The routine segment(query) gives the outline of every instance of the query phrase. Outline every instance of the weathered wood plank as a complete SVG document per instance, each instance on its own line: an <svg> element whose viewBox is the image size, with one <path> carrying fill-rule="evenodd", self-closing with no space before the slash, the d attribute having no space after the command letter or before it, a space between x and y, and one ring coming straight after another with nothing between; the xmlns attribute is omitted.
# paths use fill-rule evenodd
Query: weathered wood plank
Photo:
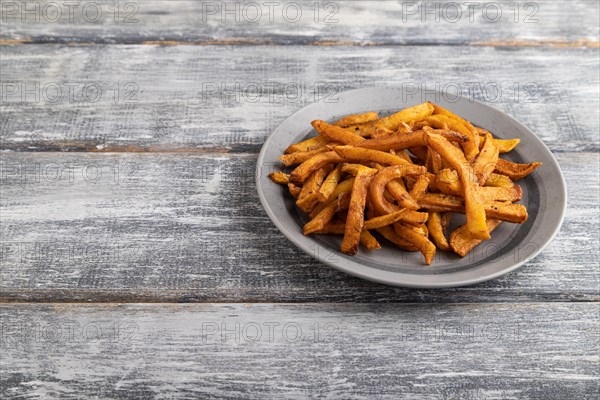
<svg viewBox="0 0 600 400"><path fill-rule="evenodd" d="M212 305L0 305L3 333L0 390L4 398L248 398L325 398L496 399L596 399L598 389L599 304L552 303L548 304L440 305L358 304L250 305L234 304Z"/></svg>
<svg viewBox="0 0 600 400"><path fill-rule="evenodd" d="M169 149L236 151L257 151L268 134L287 117L307 103L335 101L336 93L353 88L371 86L394 86L412 90L416 87L440 89L449 100L458 92L483 100L502 109L530 127L555 151L598 151L599 109L598 51L594 49L565 49L529 48L518 51L500 48L446 47L365 48L339 47L324 49L299 46L286 47L108 46L77 47L46 45L2 47L2 83L1 148L26 151L37 150L158 151Z"/></svg>
<svg viewBox="0 0 600 400"><path fill-rule="evenodd" d="M434 1L420 3L409 1L281 1L270 7L265 2L235 1L206 2L202 1L146 1L116 2L108 0L83 1L72 7L51 0L21 2L2 0L2 28L0 39L6 43L136 43L159 42L169 44L193 43L198 44L259 44L370 45L437 44L522 45L581 46L598 44L598 2L591 0L570 1L567 5L558 1L518 2L503 0L491 2L470 2Z"/></svg>
<svg viewBox="0 0 600 400"><path fill-rule="evenodd" d="M598 301L600 276L598 266L599 250L597 153L562 153L557 156L566 176L569 192L569 207L562 231L545 251L518 271L494 281L471 287L448 290L405 290L372 283L347 276L315 261L295 248L274 226L261 208L254 184L255 155L39 153L3 153L2 158L1 232L2 258L0 299L7 301L65 301L264 302L349 301L381 302L400 301L416 302L529 301Z"/></svg>

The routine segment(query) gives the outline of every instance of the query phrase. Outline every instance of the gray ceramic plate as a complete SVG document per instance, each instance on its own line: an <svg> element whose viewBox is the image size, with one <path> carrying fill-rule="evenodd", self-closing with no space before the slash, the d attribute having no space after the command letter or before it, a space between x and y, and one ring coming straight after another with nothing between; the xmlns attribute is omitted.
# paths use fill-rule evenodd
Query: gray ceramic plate
<svg viewBox="0 0 600 400"><path fill-rule="evenodd" d="M558 232L566 210L566 185L558 164L550 151L534 133L514 119L496 109L476 101L464 98L445 99L444 95L428 92L409 95L399 89L381 88L365 88L342 93L335 103L314 103L303 108L284 121L266 140L259 155L256 174L257 190L264 209L281 232L298 247L315 258L339 270L362 278L392 285L423 288L436 288L468 285L492 279L514 270L541 252ZM283 168L277 159L289 145L314 135L310 123L314 119L332 121L346 115L376 110L384 115L428 100L435 102L501 138L521 138L521 143L517 148L503 157L516 162L542 161L543 166L519 182L524 192L522 202L528 207L529 219L524 225L504 223L493 232L491 240L482 243L463 259L452 253L439 251L432 265L426 266L420 253L405 252L381 239L382 249L371 252L361 248L356 256L348 256L338 252L342 237L322 235L307 237L302 234L302 227L307 219L296 207L286 188L269 181L268 173Z"/></svg>

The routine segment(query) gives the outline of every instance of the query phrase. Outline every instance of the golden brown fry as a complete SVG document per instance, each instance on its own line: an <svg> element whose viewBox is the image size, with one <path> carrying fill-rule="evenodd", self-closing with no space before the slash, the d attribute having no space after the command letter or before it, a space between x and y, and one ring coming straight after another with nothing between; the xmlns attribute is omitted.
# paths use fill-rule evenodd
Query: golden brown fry
<svg viewBox="0 0 600 400"><path fill-rule="evenodd" d="M300 209L306 213L309 213L317 204L319 202L318 191L325 177L331 171L331 166L329 165L314 172L306 181L298 197L296 204Z"/></svg>
<svg viewBox="0 0 600 400"><path fill-rule="evenodd" d="M486 182L486 186L495 187L512 187L514 184L512 180L508 177L504 175L493 173L492 173Z"/></svg>
<svg viewBox="0 0 600 400"><path fill-rule="evenodd" d="M387 117L379 119L375 121L363 124L359 124L348 127L350 129L354 132L363 136L370 136L377 128L377 126L381 126L393 131L396 131L402 122L407 123L414 120L421 120L432 114L433 110L433 106L427 102L413 107L409 107Z"/></svg>
<svg viewBox="0 0 600 400"><path fill-rule="evenodd" d="M334 151L329 151L327 152L318 154L305 161L293 170L290 175L290 181L294 183L303 183L313 172L326 165L344 162L345 160Z"/></svg>
<svg viewBox="0 0 600 400"><path fill-rule="evenodd" d="M462 257L469 253L472 249L482 242L481 240L473 239L471 238L465 224L452 232L450 236L450 245L452 249L456 253ZM493 219L488 219L486 223L490 234L494 229L500 225L501 221Z"/></svg>
<svg viewBox="0 0 600 400"><path fill-rule="evenodd" d="M353 255L357 253L360 239L360 235L363 228L367 191L373 177L377 170L362 166L364 167L357 172L352 189L350 204L346 221L346 227L341 249L342 253Z"/></svg>
<svg viewBox="0 0 600 400"><path fill-rule="evenodd" d="M520 164L512 162L502 159L498 159L498 162L496 163L494 172L510 177L513 181L522 179L527 176L531 173L537 168L543 164L539 162L535 162L527 164Z"/></svg>
<svg viewBox="0 0 600 400"><path fill-rule="evenodd" d="M323 183L317 193L319 201L323 202L329 200L330 196L332 195L340 180L342 175L342 164L335 167L329 174L325 179Z"/></svg>
<svg viewBox="0 0 600 400"><path fill-rule="evenodd" d="M510 202L492 201L483 205L484 210L487 218L496 219L509 222L517 223L521 224L527 221L528 216L526 208L521 204L514 204ZM429 211L448 212L465 213L465 206L462 198L455 196L436 193L426 193L418 200L421 207Z"/></svg>
<svg viewBox="0 0 600 400"><path fill-rule="evenodd" d="M335 214L337 210L338 203L337 200L330 203L310 221L306 224L304 226L303 232L306 236L311 234L320 230L330 222Z"/></svg>
<svg viewBox="0 0 600 400"><path fill-rule="evenodd" d="M402 209L389 214L384 215L377 217L371 218L364 222L364 229L372 230L373 229L377 229L394 223L400 221L403 215L406 211L406 209Z"/></svg>
<svg viewBox="0 0 600 400"><path fill-rule="evenodd" d="M447 252L450 248L449 244L445 236L443 222L442 214L438 212L429 212L429 217L427 223L429 234L432 238L436 245L439 249Z"/></svg>
<svg viewBox="0 0 600 400"><path fill-rule="evenodd" d="M283 155L279 157L280 161L286 166L290 166L302 163L306 161L315 155L329 151L329 149L325 146L323 146L309 151L300 151Z"/></svg>
<svg viewBox="0 0 600 400"><path fill-rule="evenodd" d="M438 134L443 136L449 140L455 142L462 143L469 140L466 136L460 134L454 131L448 130L431 130L427 132L422 130L402 134L397 133L378 138L369 139L362 142L356 146L359 147L388 152L388 151L392 150L396 151L415 147L426 146L426 136L428 133L433 134Z"/></svg>
<svg viewBox="0 0 600 400"><path fill-rule="evenodd" d="M317 132L322 135L326 137L331 141L349 145L357 145L366 140L362 137L350 131L335 125L331 125L321 120L316 120L312 122L312 125Z"/></svg>
<svg viewBox="0 0 600 400"><path fill-rule="evenodd" d="M339 183L336 187L331 195L330 194L329 200L318 205L315 208L308 216L313 217L323 209L330 203L328 202L336 201L339 195L343 193L350 192L352 189L354 181L354 178L349 178Z"/></svg>
<svg viewBox="0 0 600 400"><path fill-rule="evenodd" d="M467 225L474 238L485 240L490 238L485 222L486 218L486 214L478 191L479 187L474 174L473 170L460 150L452 146L449 141L442 137L437 135L427 135L428 144L436 151L458 172L459 178L463 186L467 221Z"/></svg>
<svg viewBox="0 0 600 400"><path fill-rule="evenodd" d="M386 226L378 229L377 228L377 232L381 234L384 238L400 247L405 250L411 252L418 251L417 247L396 233L392 226Z"/></svg>
<svg viewBox="0 0 600 400"><path fill-rule="evenodd" d="M469 162L475 159L475 158L479 152L478 144L479 136L475 134L463 123L446 115L438 114L426 118L426 121L430 123L434 127L438 129L443 129L447 127L451 130L458 132L466 137L470 140L460 143L464 151L464 156Z"/></svg>
<svg viewBox="0 0 600 400"><path fill-rule="evenodd" d="M315 136L317 137L310 138L295 144L290 145L284 152L286 154L298 152L305 152L313 150L322 147L330 141L327 138L322 136Z"/></svg>
<svg viewBox="0 0 600 400"><path fill-rule="evenodd" d="M417 178L417 180L410 193L411 197L417 201L426 191L429 185L429 177L426 175L422 175Z"/></svg>
<svg viewBox="0 0 600 400"><path fill-rule="evenodd" d="M416 176L425 173L426 171L425 167L409 164L407 165L399 165L385 168L378 172L371 184L369 194L371 203L377 212L381 214L388 214L397 210L397 206L395 206L385 199L384 192L387 184L393 180L408 175Z"/></svg>
<svg viewBox="0 0 600 400"><path fill-rule="evenodd" d="M276 171L278 172L273 172L268 175L270 179L274 182L278 184L287 185L289 182L290 175L285 173L281 171Z"/></svg>
<svg viewBox="0 0 600 400"><path fill-rule="evenodd" d="M484 145L482 147L480 152L473 163L473 169L479 181L480 186L484 186L487 180L494 170L499 157L499 153L498 146L491 135L492 134L488 134L485 139Z"/></svg>
<svg viewBox="0 0 600 400"><path fill-rule="evenodd" d="M416 200L408 192L402 179L398 178L399 179L390 180L386 186L387 191L389 192L393 199L397 201L400 206L412 210L418 210L419 206Z"/></svg>
<svg viewBox="0 0 600 400"><path fill-rule="evenodd" d="M364 229L363 229L360 234L359 242L367 249L370 250L379 249L382 247L381 246L377 240L368 230Z"/></svg>
<svg viewBox="0 0 600 400"><path fill-rule="evenodd" d="M347 126L363 123L374 121L379 118L378 113L374 112L367 112L367 113L351 115L343 118L333 123L333 125L341 127L349 127Z"/></svg>
<svg viewBox="0 0 600 400"><path fill-rule="evenodd" d="M347 146L335 146L333 149L340 157L346 160L356 162L373 162L385 165L409 165L409 163L401 157L388 153L359 147Z"/></svg>
<svg viewBox="0 0 600 400"><path fill-rule="evenodd" d="M403 238L411 243L418 248L420 252L424 255L425 261L427 265L431 264L435 256L436 250L436 246L426 237L421 233L409 227L407 227L399 223L397 223L393 226L396 233Z"/></svg>
<svg viewBox="0 0 600 400"><path fill-rule="evenodd" d="M288 189L293 198L296 199L299 195L301 191L301 187L298 186L292 183L288 183Z"/></svg>
<svg viewBox="0 0 600 400"><path fill-rule="evenodd" d="M522 189L511 182L511 187L495 187L489 186L481 187L478 189L481 199L486 203L493 201L519 201L522 197ZM457 196L464 196L464 191L462 185L457 176L456 171L447 169L442 169L436 176L436 180L435 187L442 193Z"/></svg>
<svg viewBox="0 0 600 400"><path fill-rule="evenodd" d="M493 139L499 147L499 153L507 153L513 150L520 143L520 139L511 139L505 140L495 138ZM484 129L480 128L475 128L479 134L480 138L480 148L483 144L483 140L490 132Z"/></svg>

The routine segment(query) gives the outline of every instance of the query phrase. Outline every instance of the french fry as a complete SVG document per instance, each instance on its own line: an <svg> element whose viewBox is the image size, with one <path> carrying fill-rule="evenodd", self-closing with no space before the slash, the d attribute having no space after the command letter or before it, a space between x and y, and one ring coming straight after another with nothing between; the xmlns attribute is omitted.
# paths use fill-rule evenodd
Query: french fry
<svg viewBox="0 0 600 400"><path fill-rule="evenodd" d="M479 181L480 186L484 186L490 175L494 172L499 156L499 151L497 143L494 140L491 134L487 134L485 141L480 151L473 164L473 169Z"/></svg>
<svg viewBox="0 0 600 400"><path fill-rule="evenodd" d="M288 183L288 189L290 193L294 199L297 199L300 193L302 188L292 183Z"/></svg>
<svg viewBox="0 0 600 400"><path fill-rule="evenodd" d="M294 183L303 183L313 172L326 165L344 162L345 160L332 150L327 152L318 154L305 161L294 169L290 175L290 181Z"/></svg>
<svg viewBox="0 0 600 400"><path fill-rule="evenodd" d="M298 152L305 152L313 150L322 147L330 141L327 138L322 136L315 136L317 137L310 138L295 144L293 144L286 149L283 153L288 154Z"/></svg>
<svg viewBox="0 0 600 400"><path fill-rule="evenodd" d="M371 184L369 194L371 203L377 212L381 214L386 214L391 213L397 210L397 206L395 206L385 199L384 192L388 183L393 180L408 175L420 175L426 172L425 167L409 164L404 164L385 168L378 172Z"/></svg>
<svg viewBox="0 0 600 400"><path fill-rule="evenodd" d="M430 123L434 128L441 129L448 128L453 131L456 131L470 139L460 144L465 152L464 156L469 162L474 160L479 152L478 141L478 135L474 135L468 127L460 121L451 118L445 115L440 114L438 115L433 115L426 118L426 121Z"/></svg>
<svg viewBox="0 0 600 400"><path fill-rule="evenodd" d="M276 171L278 172L273 172L268 175L270 179L274 182L278 184L286 185L289 183L290 175L280 171Z"/></svg>
<svg viewBox="0 0 600 400"><path fill-rule="evenodd" d="M411 197L417 201L426 191L429 185L429 177L426 175L420 175L417 179L417 180L410 193Z"/></svg>
<svg viewBox="0 0 600 400"><path fill-rule="evenodd" d="M472 249L482 242L481 240L473 239L471 238L465 224L452 232L450 236L450 245L453 251L462 257L466 256ZM499 226L502 221L493 219L488 219L486 223L489 233L490 233Z"/></svg>
<svg viewBox="0 0 600 400"><path fill-rule="evenodd" d="M399 223L394 224L394 229L397 234L405 239L415 246L423 255L425 259L425 263L430 266L435 256L436 250L436 246L423 235L415 230L405 226Z"/></svg>
<svg viewBox="0 0 600 400"><path fill-rule="evenodd" d="M332 149L343 159L355 162L373 162L385 165L409 165L409 163L401 157L381 151L373 150L359 147L349 146L336 146Z"/></svg>
<svg viewBox="0 0 600 400"><path fill-rule="evenodd" d="M521 164L515 163L502 159L498 159L498 162L496 163L494 172L510 177L513 181L522 179L527 176L540 166L543 164L539 162L535 162L527 164Z"/></svg>
<svg viewBox="0 0 600 400"><path fill-rule="evenodd" d="M387 117L382 118L375 121L363 124L356 124L347 128L363 136L370 136L376 129L376 123L390 130L396 131L402 122L407 123L410 121L421 120L425 118L433 113L433 106L428 103L422 103L422 104L404 109Z"/></svg>
<svg viewBox="0 0 600 400"><path fill-rule="evenodd" d="M337 200L330 203L310 221L304 225L303 231L304 235L308 236L309 235L320 230L330 222L335 214L337 210L338 204Z"/></svg>
<svg viewBox="0 0 600 400"><path fill-rule="evenodd" d="M353 255L357 253L360 239L360 235L363 228L364 220L364 211L366 203L367 191L373 177L377 170L362 166L364 167L357 172L353 185L348 215L346 221L346 227L341 249L342 253Z"/></svg>
<svg viewBox="0 0 600 400"><path fill-rule="evenodd" d="M496 219L509 222L518 223L523 223L527 221L528 217L526 208L521 204L515 204L510 202L492 201L483 205L484 210L487 218ZM465 206L462 198L455 196L436 193L426 193L418 200L421 207L429 211L465 213Z"/></svg>
<svg viewBox="0 0 600 400"><path fill-rule="evenodd" d="M395 244L399 247L407 251L411 252L418 251L418 248L408 241L396 233L392 226L385 226L376 230L376 231L382 235L386 239L391 242Z"/></svg>
<svg viewBox="0 0 600 400"><path fill-rule="evenodd" d="M363 229L360 234L359 240L360 242L365 248L369 250L379 249L382 247L381 246L375 237L367 230Z"/></svg>
<svg viewBox="0 0 600 400"><path fill-rule="evenodd" d="M340 164L333 169L325 179L318 191L317 194L319 201L323 202L328 200L333 193L339 182L342 176L342 165ZM288 178L289 181L289 175Z"/></svg>
<svg viewBox="0 0 600 400"><path fill-rule="evenodd" d="M453 146L443 137L436 135L427 135L428 144L436 151L456 170L463 185L467 222L467 226L474 238L484 240L490 239L485 222L486 218L486 214L478 192L479 186L473 171L462 152Z"/></svg>
<svg viewBox="0 0 600 400"><path fill-rule="evenodd" d="M329 204L331 201L335 201L341 193L351 192L354 182L354 178L349 178L339 183L336 187L331 195L330 194L329 200L318 205L315 208L308 216L313 217Z"/></svg>
<svg viewBox="0 0 600 400"><path fill-rule="evenodd" d="M292 153L287 154L280 156L280 161L286 166L290 166L303 163L308 160L315 155L329 151L329 149L325 146L324 146L308 151L300 151Z"/></svg>
<svg viewBox="0 0 600 400"><path fill-rule="evenodd" d="M335 125L331 125L321 120L316 120L312 122L312 125L317 132L322 135L326 137L331 141L349 145L358 145L367 140L359 135L355 134L350 131Z"/></svg>
<svg viewBox="0 0 600 400"><path fill-rule="evenodd" d="M372 230L380 228L394 223L400 221L403 215L406 211L406 209L402 209L392 213L384 215L377 217L371 218L364 222L364 229Z"/></svg>
<svg viewBox="0 0 600 400"><path fill-rule="evenodd" d="M481 198L483 202L487 203L491 201L519 201L522 197L522 189L517 185L511 183L511 187L495 187L489 186L481 187L478 189ZM442 193L462 197L464 192L462 185L455 171L447 169L442 169L436 176L435 187Z"/></svg>
<svg viewBox="0 0 600 400"><path fill-rule="evenodd" d="M506 140L495 138L493 139L499 147L499 153L507 153L513 150L520 143L520 139L516 138L517 139L510 139ZM490 132L484 129L480 128L475 128L480 136L480 148L483 144L483 140Z"/></svg>
<svg viewBox="0 0 600 400"><path fill-rule="evenodd" d="M427 225L429 233L436 245L440 250L446 251L450 250L450 246L445 236L443 224L442 214L438 212L429 212L429 217L427 221Z"/></svg>
<svg viewBox="0 0 600 400"><path fill-rule="evenodd" d="M508 177L507 176L495 173L492 173L486 182L486 186L501 187L510 187L514 185L512 180Z"/></svg>
<svg viewBox="0 0 600 400"><path fill-rule="evenodd" d="M369 122L377 120L379 118L378 113L374 112L367 112L367 113L351 115L343 118L333 123L333 125L345 128L352 125Z"/></svg>

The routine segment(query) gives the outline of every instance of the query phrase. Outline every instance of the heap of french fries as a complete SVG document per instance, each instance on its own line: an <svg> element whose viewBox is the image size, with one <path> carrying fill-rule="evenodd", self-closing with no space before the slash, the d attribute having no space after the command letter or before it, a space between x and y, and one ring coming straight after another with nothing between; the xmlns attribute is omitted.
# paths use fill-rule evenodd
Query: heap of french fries
<svg viewBox="0 0 600 400"><path fill-rule="evenodd" d="M274 182L287 186L298 207L311 218L304 228L304 234L343 234L341 252L351 255L357 254L359 243L369 250L381 248L379 241L382 237L406 251L421 251L428 266L434 260L436 250L453 251L463 257L481 242L490 239L490 234L502 221L523 224L528 218L526 206L514 203L522 198L522 188L513 182L526 177L542 163L519 164L502 159L498 155L512 151L520 143L519 139L503 140L494 138L490 132L474 126L468 121L435 104L427 102L381 118L374 112L348 116L330 124L319 119L311 122L318 135L288 147L279 159L287 167L294 167L290 174L280 171L269 175ZM447 234L452 212L466 214L466 223Z"/></svg>

